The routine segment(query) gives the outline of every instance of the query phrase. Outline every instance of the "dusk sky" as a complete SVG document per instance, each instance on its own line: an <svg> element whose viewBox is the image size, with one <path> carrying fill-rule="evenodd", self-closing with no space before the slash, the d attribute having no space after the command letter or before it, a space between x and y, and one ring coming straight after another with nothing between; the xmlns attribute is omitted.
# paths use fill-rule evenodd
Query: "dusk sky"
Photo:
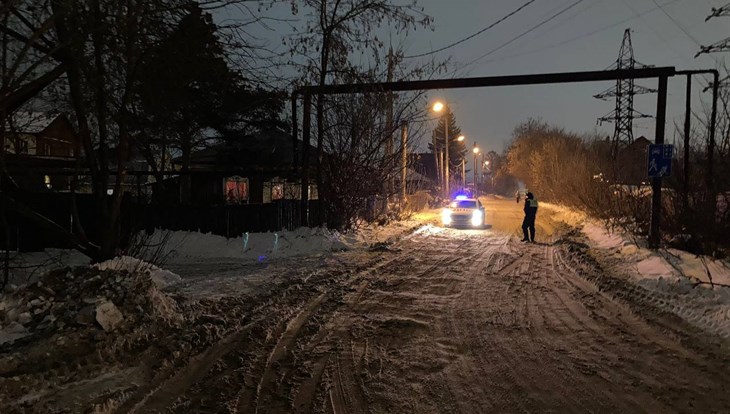
<svg viewBox="0 0 730 414"><path fill-rule="evenodd" d="M678 69L714 68L727 59L727 53L704 54L695 59L700 44L709 45L730 36L730 18L718 17L705 22L712 8L724 5L727 0L538 0L496 27L459 45L436 54L436 58L452 58L452 76L480 76L597 70L605 69L616 60L624 30L630 27L636 60L644 64L658 66L674 66ZM612 135L613 123L597 126L597 118L608 114L614 107L613 101L600 101L591 96L611 87L612 82L595 83L431 91L429 99L445 99L452 108L470 146L475 139L483 149L502 151L515 126L533 116L575 132L589 132L596 128L603 135ZM393 43L403 42L407 53L417 54L437 49L475 33L514 10L527 1L507 0L419 0L426 12L435 18L434 31L422 30L411 32L405 40L397 39ZM673 77L669 83L667 139L671 143L675 134L673 123L682 124L684 115L684 77ZM636 96L636 109L646 114L654 115L657 95ZM653 139L654 119L635 120L634 135ZM707 81L698 78L693 87L693 104L698 111L703 99L707 104L711 94L701 92ZM261 36L270 40L272 47L279 47L287 27L273 26L275 30L263 31ZM568 10L526 35L500 48L505 43L569 6ZM291 16L287 4L273 11L279 17L303 19L303 15ZM636 82L651 88L656 87L656 79Z"/></svg>
<svg viewBox="0 0 730 414"><path fill-rule="evenodd" d="M635 56L638 61L648 65L676 67L680 69L714 68L718 65L713 58L722 62L723 54L703 55L694 59L699 47L695 40L705 46L730 36L730 18L714 18L704 22L713 7L721 7L726 1L698 0L638 0L585 0L555 19L496 52L469 65L473 61L575 2L575 0L538 0L520 13L476 38L442 53L451 55L466 76L480 76L605 69L616 60L624 30L631 27ZM612 110L615 103L598 100L591 96L609 87L612 83L588 83L557 85L493 88L432 92L433 97L442 96L450 102L464 133L489 149L501 150L515 125L530 117L541 117L546 121L577 132L590 131L596 126L596 119ZM423 52L443 46L474 32L518 7L521 1L456 1L422 0L422 4L436 19L436 31L410 39L409 50ZM669 79L667 140L671 142L674 135L672 121L682 124L684 117L684 76ZM646 114L654 115L657 95L636 96L636 109ZM635 120L634 136L644 135L653 140L654 119ZM693 87L695 106L699 108L701 95L709 103L710 93L702 93L698 82ZM609 136L613 130L613 124L604 124L598 129ZM636 83L649 87L656 87L656 79ZM661 8L680 24L681 28L663 12Z"/></svg>

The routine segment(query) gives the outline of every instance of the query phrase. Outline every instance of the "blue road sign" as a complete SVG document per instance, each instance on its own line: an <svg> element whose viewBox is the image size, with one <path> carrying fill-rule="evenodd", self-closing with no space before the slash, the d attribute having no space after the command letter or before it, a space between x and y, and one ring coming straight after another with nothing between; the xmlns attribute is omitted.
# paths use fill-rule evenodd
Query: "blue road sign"
<svg viewBox="0 0 730 414"><path fill-rule="evenodd" d="M671 175L673 151L673 145L669 144L650 144L648 152L647 165L648 177L653 178L658 178L667 177Z"/></svg>

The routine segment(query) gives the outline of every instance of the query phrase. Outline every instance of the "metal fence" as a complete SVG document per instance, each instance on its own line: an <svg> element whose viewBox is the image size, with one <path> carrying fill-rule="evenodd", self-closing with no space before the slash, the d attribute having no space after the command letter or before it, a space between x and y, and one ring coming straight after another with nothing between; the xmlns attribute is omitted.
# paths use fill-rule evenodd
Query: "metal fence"
<svg viewBox="0 0 730 414"><path fill-rule="evenodd" d="M301 204L299 200L279 200L271 203L259 204L205 206L186 206L182 205L166 207L149 207L143 213L145 229L150 230L157 228L210 233L230 238L239 236L247 232L261 232L287 230L293 230L301 226ZM316 219L319 206L318 200L310 200L309 205L310 215Z"/></svg>
<svg viewBox="0 0 730 414"><path fill-rule="evenodd" d="M258 204L198 206L194 205L156 204L139 203L131 197L125 197L122 210L121 236L124 241L133 232L158 228L173 230L196 231L215 234L225 237L237 237L247 232L261 232L287 230L292 230L301 226L301 202L297 200L280 200L270 203ZM6 243L6 228L0 224L0 250L38 251L47 248L68 248L72 247L64 238L45 230L33 221L8 211L7 216L7 228L9 237ZM68 193L35 193L23 195L23 200L30 208L74 234L77 232L72 213L72 196ZM93 196L86 194L76 194L75 201L79 219L89 240L97 240L99 234L98 205ZM320 205L319 200L310 200L309 204L310 224L316 225Z"/></svg>

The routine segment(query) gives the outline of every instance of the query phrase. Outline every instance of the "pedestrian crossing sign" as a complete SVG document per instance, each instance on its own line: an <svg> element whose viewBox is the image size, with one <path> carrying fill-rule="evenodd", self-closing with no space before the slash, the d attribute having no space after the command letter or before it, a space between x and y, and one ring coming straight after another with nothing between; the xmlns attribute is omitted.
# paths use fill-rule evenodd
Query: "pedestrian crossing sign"
<svg viewBox="0 0 730 414"><path fill-rule="evenodd" d="M648 177L653 178L659 178L671 176L673 151L674 149L672 144L650 144L648 149L647 166Z"/></svg>

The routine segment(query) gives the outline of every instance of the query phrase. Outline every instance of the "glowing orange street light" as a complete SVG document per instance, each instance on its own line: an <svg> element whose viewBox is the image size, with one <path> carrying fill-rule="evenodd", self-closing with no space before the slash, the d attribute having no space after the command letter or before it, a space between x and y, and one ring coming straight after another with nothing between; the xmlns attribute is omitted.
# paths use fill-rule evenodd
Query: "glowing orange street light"
<svg viewBox="0 0 730 414"><path fill-rule="evenodd" d="M432 109L433 109L434 112L440 112L444 109L445 105L441 102L440 101L436 101L433 105Z"/></svg>
<svg viewBox="0 0 730 414"><path fill-rule="evenodd" d="M465 140L465 136L463 135L459 135L461 136L458 136L456 140L460 142L461 142Z"/></svg>

